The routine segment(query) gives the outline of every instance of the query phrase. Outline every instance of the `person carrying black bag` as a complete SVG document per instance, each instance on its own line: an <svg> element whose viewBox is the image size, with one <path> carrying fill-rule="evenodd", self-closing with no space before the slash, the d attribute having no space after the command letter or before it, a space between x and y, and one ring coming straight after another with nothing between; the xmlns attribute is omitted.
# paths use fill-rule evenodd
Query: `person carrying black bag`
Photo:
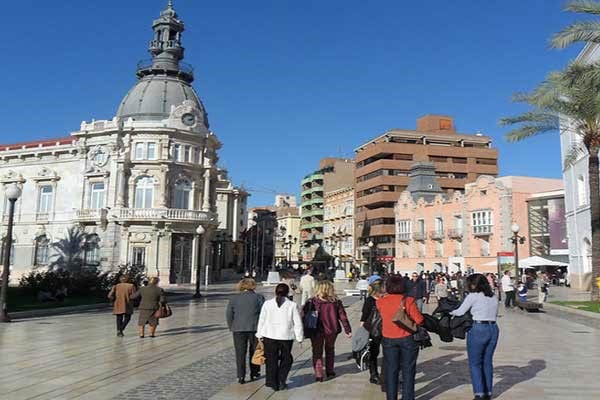
<svg viewBox="0 0 600 400"><path fill-rule="evenodd" d="M369 336L371 340L369 350L370 355L369 360L370 383L376 384L380 384L380 376L378 370L378 357L380 353L380 349L382 337L381 332L381 318L376 307L376 302L383 294L383 283L381 279L369 280L369 295L364 302L361 315L360 324L369 332Z"/></svg>

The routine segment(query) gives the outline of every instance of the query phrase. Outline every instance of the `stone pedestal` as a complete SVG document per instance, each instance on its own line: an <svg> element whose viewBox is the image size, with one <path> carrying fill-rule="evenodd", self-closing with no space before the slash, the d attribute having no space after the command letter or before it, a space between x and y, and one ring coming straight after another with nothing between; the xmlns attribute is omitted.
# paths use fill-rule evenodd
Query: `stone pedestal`
<svg viewBox="0 0 600 400"><path fill-rule="evenodd" d="M335 276L334 281L339 282L343 282L348 281L348 279L344 270L339 269L335 271Z"/></svg>
<svg viewBox="0 0 600 400"><path fill-rule="evenodd" d="M275 285L281 282L281 280L279 272L275 271L269 271L267 279L266 284L271 285Z"/></svg>

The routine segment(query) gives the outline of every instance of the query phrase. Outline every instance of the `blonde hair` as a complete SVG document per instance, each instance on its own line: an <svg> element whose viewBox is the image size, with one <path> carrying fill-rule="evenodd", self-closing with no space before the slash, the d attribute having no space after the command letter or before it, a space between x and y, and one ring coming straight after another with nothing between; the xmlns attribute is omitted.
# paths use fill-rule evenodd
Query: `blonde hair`
<svg viewBox="0 0 600 400"><path fill-rule="evenodd" d="M239 291L254 290L256 289L256 283L254 279L250 278L244 278L238 283L237 287Z"/></svg>
<svg viewBox="0 0 600 400"><path fill-rule="evenodd" d="M380 280L376 280L370 284L368 290L368 294L371 296L381 296L383 291L383 282Z"/></svg>
<svg viewBox="0 0 600 400"><path fill-rule="evenodd" d="M325 280L317 283L315 290L315 296L323 300L331 302L337 301L338 299L335 293L335 289L333 284L329 280Z"/></svg>
<svg viewBox="0 0 600 400"><path fill-rule="evenodd" d="M151 277L149 281L149 284L156 285L159 283L159 278L157 277Z"/></svg>

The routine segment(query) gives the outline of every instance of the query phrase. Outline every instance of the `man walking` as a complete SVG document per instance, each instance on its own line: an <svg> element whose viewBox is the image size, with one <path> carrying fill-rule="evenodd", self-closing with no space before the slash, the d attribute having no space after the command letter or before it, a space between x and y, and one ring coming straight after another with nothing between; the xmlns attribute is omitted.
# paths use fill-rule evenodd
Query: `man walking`
<svg viewBox="0 0 600 400"><path fill-rule="evenodd" d="M304 305L308 299L314 296L315 285L315 281L310 269L307 269L301 279L299 284L301 292L301 297L300 308Z"/></svg>
<svg viewBox="0 0 600 400"><path fill-rule="evenodd" d="M505 298L505 308L515 307L515 296L514 285L510 275L510 271L505 271L503 276L501 280L502 291L504 292Z"/></svg>
<svg viewBox="0 0 600 400"><path fill-rule="evenodd" d="M423 308L424 301L426 297L426 284L424 280L420 278L417 272L413 272L411 279L407 283L407 296L415 298L416 305L420 312L422 312Z"/></svg>

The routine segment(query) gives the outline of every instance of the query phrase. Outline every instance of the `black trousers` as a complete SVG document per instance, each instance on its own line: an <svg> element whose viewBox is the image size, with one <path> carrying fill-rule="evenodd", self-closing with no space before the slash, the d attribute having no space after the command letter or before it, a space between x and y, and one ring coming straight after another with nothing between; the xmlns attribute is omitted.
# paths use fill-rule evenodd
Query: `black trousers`
<svg viewBox="0 0 600 400"><path fill-rule="evenodd" d="M382 338L375 338L371 337L371 341L369 345L369 350L370 354L369 361L369 365L370 377L379 376L378 369L378 357L380 353L380 347Z"/></svg>
<svg viewBox="0 0 600 400"><path fill-rule="evenodd" d="M250 366L250 375L253 376L259 375L260 371L260 366L251 363L252 357L255 351L257 343L257 339L254 332L233 332L233 338L236 357L237 373L238 379L246 377L246 361L247 359Z"/></svg>
<svg viewBox="0 0 600 400"><path fill-rule="evenodd" d="M117 314L116 317L116 321L117 331L119 332L124 331L129 322L131 318L131 314Z"/></svg>
<svg viewBox="0 0 600 400"><path fill-rule="evenodd" d="M505 307L514 307L515 305L515 292L514 290L512 291L504 292L505 296Z"/></svg>
<svg viewBox="0 0 600 400"><path fill-rule="evenodd" d="M264 349L266 360L266 386L270 387L275 390L279 390L280 386L285 384L293 362L293 358L291 353L293 342L293 340L278 340L266 338L263 338Z"/></svg>

